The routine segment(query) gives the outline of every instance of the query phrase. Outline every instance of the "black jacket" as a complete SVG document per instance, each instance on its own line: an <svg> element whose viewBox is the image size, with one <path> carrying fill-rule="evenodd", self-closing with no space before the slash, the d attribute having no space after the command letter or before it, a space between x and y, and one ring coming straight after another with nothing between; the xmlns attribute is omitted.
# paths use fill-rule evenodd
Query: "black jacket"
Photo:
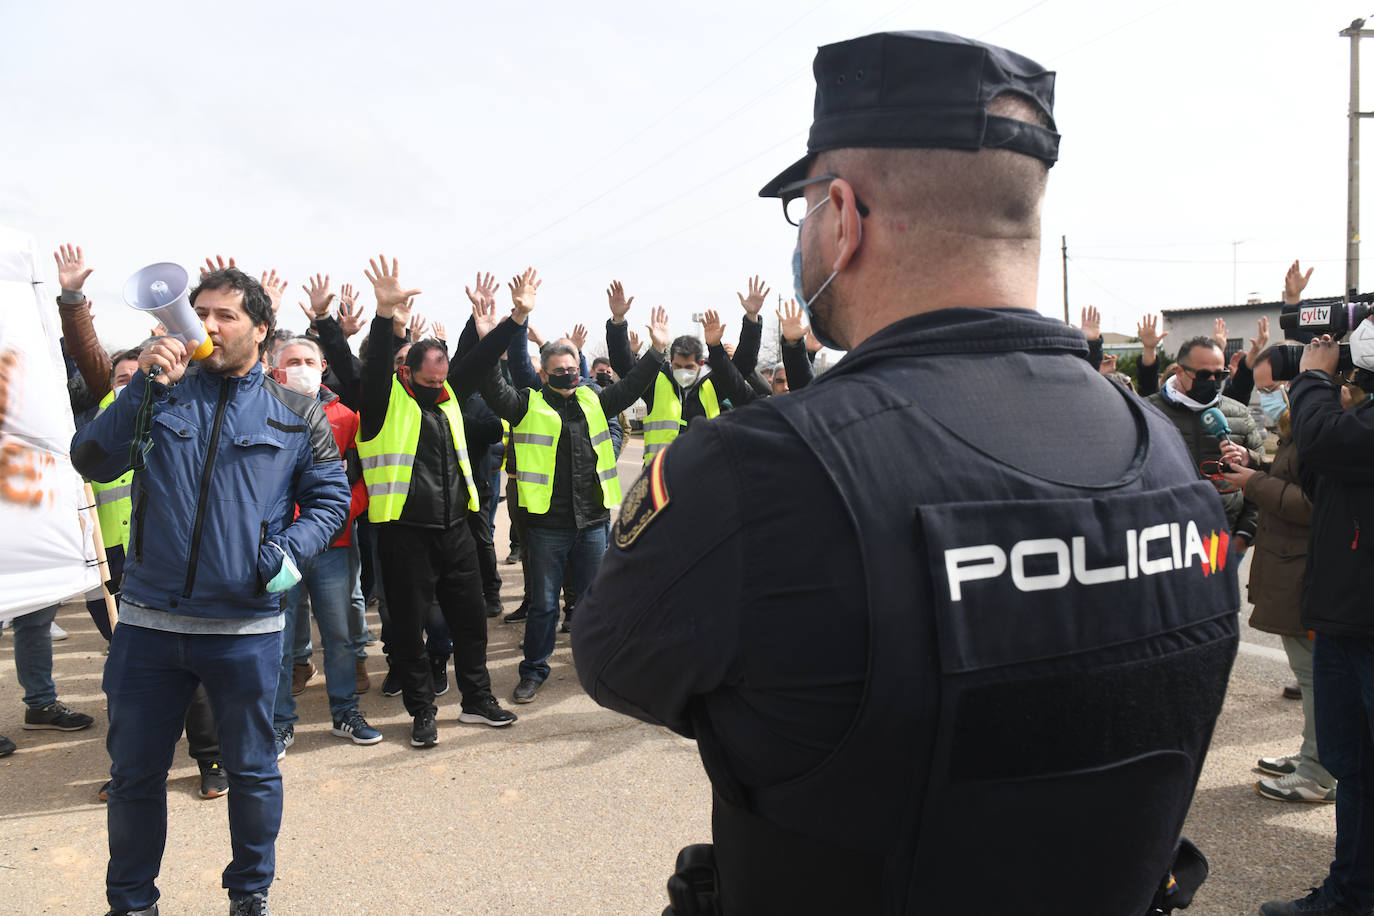
<svg viewBox="0 0 1374 916"><path fill-rule="evenodd" d="M526 525L544 528L580 529L607 521L610 512L604 503L596 470L596 459L586 419L572 397L564 397L546 386L542 391L518 390L505 380L498 367L492 366L482 384L482 396L494 412L515 427L528 411L530 397L540 397L559 414L564 428L556 449L552 497L548 512L540 514L528 513L521 508ZM607 417L612 417L637 401L652 384L663 363L662 352L651 349L615 384L598 392L598 399ZM484 341L508 326L510 335L519 327L508 319ZM520 449L515 449L517 462Z"/></svg>
<svg viewBox="0 0 1374 916"><path fill-rule="evenodd" d="M467 514L466 481L460 469L448 421L437 403L428 407L421 405L422 422L412 472L410 489L398 523L430 528L447 528L462 522ZM391 393L393 353L388 347L370 345L363 367L359 436L360 441L375 438L384 424ZM447 380L460 403L476 390L483 375L495 366L516 325L507 320L464 357L451 360ZM375 317L371 329L372 341L377 344L393 338L391 318ZM475 457L469 448L470 462Z"/></svg>
<svg viewBox="0 0 1374 916"><path fill-rule="evenodd" d="M1374 580L1374 401L1348 410L1340 406L1340 382L1323 372L1310 371L1299 374L1290 387L1290 414L1304 489L1312 499L1311 535L1302 598L1302 625L1315 631L1358 637L1374 636L1374 595L1369 587Z"/></svg>

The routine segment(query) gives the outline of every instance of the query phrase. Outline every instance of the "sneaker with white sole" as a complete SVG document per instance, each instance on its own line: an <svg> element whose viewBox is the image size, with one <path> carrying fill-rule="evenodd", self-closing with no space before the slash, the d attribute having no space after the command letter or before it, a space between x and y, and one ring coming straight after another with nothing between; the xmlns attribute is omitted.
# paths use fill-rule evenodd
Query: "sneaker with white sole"
<svg viewBox="0 0 1374 916"><path fill-rule="evenodd" d="M380 742L383 737L382 733L370 725L358 710L354 709L346 713L339 719L334 720L332 731L335 736L350 738L355 743L361 745L371 745Z"/></svg>
<svg viewBox="0 0 1374 916"><path fill-rule="evenodd" d="M1276 776L1286 776L1296 772L1301 759L1300 754L1275 757L1260 757L1255 767L1263 772Z"/></svg>
<svg viewBox="0 0 1374 916"><path fill-rule="evenodd" d="M73 711L59 700L42 707L27 707L22 728L29 730L48 729L64 731L76 731L90 727L94 721L91 716Z"/></svg>
<svg viewBox="0 0 1374 916"><path fill-rule="evenodd" d="M435 717L435 713L427 710L414 717L412 730L411 743L412 747L423 748L431 747L439 742Z"/></svg>
<svg viewBox="0 0 1374 916"><path fill-rule="evenodd" d="M494 696L488 695L471 704L464 703L458 719L460 723L475 724L483 724L495 727L508 726L517 720L517 715L501 707Z"/></svg>
<svg viewBox="0 0 1374 916"><path fill-rule="evenodd" d="M1336 786L1327 787L1315 780L1304 777L1295 772L1276 778L1259 780L1256 784L1257 791L1261 796L1275 800L1293 802L1324 803L1334 803L1336 799Z"/></svg>
<svg viewBox="0 0 1374 916"><path fill-rule="evenodd" d="M55 621L50 624L50 633L52 641L57 641L66 640L69 636L68 632L61 628Z"/></svg>
<svg viewBox="0 0 1374 916"><path fill-rule="evenodd" d="M274 729L275 733L276 759L280 761L285 758L287 748L293 745L295 740L294 733L294 726L289 724Z"/></svg>

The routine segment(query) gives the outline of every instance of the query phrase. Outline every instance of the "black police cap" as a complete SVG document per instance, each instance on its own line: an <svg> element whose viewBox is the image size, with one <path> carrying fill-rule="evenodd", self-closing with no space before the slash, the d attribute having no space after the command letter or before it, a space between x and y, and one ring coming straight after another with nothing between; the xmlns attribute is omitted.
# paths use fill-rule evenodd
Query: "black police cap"
<svg viewBox="0 0 1374 916"><path fill-rule="evenodd" d="M805 178L812 158L821 151L840 148L938 148L976 150L986 147L1012 150L1041 160L1051 167L1057 159L1059 140L1052 118L1055 73L1016 52L951 34L927 31L878 33L818 48L813 67L817 87L807 155L774 178L760 192L761 197L777 197L781 188ZM1015 93L1039 108L1049 122L1050 128L987 113L987 104L1001 93Z"/></svg>

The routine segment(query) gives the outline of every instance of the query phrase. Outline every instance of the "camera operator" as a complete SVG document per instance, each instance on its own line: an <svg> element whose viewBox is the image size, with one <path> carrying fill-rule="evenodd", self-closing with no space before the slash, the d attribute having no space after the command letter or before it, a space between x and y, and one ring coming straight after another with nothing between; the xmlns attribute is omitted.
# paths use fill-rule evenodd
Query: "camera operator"
<svg viewBox="0 0 1374 916"><path fill-rule="evenodd" d="M1374 710L1374 625L1367 585L1374 573L1374 535L1362 535L1361 525L1374 519L1374 412L1369 401L1349 409L1342 408L1338 344L1327 334L1305 346L1298 373L1290 387L1290 416L1302 472L1303 487L1313 501L1311 537L1302 603L1302 625L1317 633L1313 664L1314 687L1322 702L1316 707L1316 730L1321 762L1337 780L1335 853L1326 881L1302 901L1266 903L1260 911L1268 916L1302 913L1327 914L1369 913L1374 906L1374 748L1371 741L1371 714ZM1374 369L1374 324L1367 320L1355 327L1350 340L1351 359L1359 368Z"/></svg>

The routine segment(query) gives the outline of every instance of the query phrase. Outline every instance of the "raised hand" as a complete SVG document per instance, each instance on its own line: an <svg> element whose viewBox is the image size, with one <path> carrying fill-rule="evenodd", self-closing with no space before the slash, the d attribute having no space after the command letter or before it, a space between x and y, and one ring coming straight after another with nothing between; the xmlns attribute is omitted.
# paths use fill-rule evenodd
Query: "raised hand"
<svg viewBox="0 0 1374 916"><path fill-rule="evenodd" d="M443 323L437 320L433 322L434 337L438 340L446 343L448 339L446 333L446 329Z"/></svg>
<svg viewBox="0 0 1374 916"><path fill-rule="evenodd" d="M757 275L748 282L748 294L737 293L741 305L749 318L757 320L767 296L771 291L760 279Z"/></svg>
<svg viewBox="0 0 1374 916"><path fill-rule="evenodd" d="M647 328L650 334L651 345L658 350L665 350L671 342L668 314L667 310L661 306L655 306L651 312L651 321Z"/></svg>
<svg viewBox="0 0 1374 916"><path fill-rule="evenodd" d="M496 314L496 306L494 298L489 301L480 301L473 299L473 319L475 329L480 339L488 335L499 323Z"/></svg>
<svg viewBox="0 0 1374 916"><path fill-rule="evenodd" d="M583 325L579 323L574 326L572 332L565 334L574 344L580 352L584 348L588 334L587 328Z"/></svg>
<svg viewBox="0 0 1374 916"><path fill-rule="evenodd" d="M1212 335L1212 339L1217 342L1222 351L1225 352L1228 340L1227 333L1227 324L1224 318L1217 317L1214 322L1214 329Z"/></svg>
<svg viewBox="0 0 1374 916"><path fill-rule="evenodd" d="M523 323L534 309L537 292L543 281L538 279L536 270L531 267L522 274L512 279L510 289L514 308L511 317L518 324Z"/></svg>
<svg viewBox="0 0 1374 916"><path fill-rule="evenodd" d="M163 337L168 336L168 330L160 321L151 328L149 335L151 337Z"/></svg>
<svg viewBox="0 0 1374 916"><path fill-rule="evenodd" d="M343 284L340 295L340 303L338 311L338 320L345 337L351 337L361 329L364 323L363 308L357 305L352 286L348 284Z"/></svg>
<svg viewBox="0 0 1374 916"><path fill-rule="evenodd" d="M484 274L477 272L474 288L465 287L465 293L474 306L483 305L495 305L495 295L499 288L499 284L491 273Z"/></svg>
<svg viewBox="0 0 1374 916"><path fill-rule="evenodd" d="M1152 314L1145 314L1137 325L1137 335L1144 350L1152 352L1157 348L1159 344L1169 332L1159 333L1158 328L1158 317Z"/></svg>
<svg viewBox="0 0 1374 916"><path fill-rule="evenodd" d="M222 255L215 255L213 259L209 257L206 258L206 266L201 268L200 272L202 276L212 272L237 266L234 257L229 257L227 265Z"/></svg>
<svg viewBox="0 0 1374 916"><path fill-rule="evenodd" d="M1253 368L1258 357L1268 344L1269 338L1269 323L1267 317L1262 316L1257 321L1257 337L1249 339L1250 347L1245 356L1245 360L1247 367Z"/></svg>
<svg viewBox="0 0 1374 916"><path fill-rule="evenodd" d="M1299 261L1295 260L1288 269L1285 276L1284 301L1288 304L1297 304L1301 299L1301 295L1310 280L1314 268L1309 268L1305 274L1301 270Z"/></svg>
<svg viewBox="0 0 1374 916"><path fill-rule="evenodd" d="M607 290L609 308L615 323L621 323L625 322L625 316L634 301L634 297L625 298L623 285L617 280L613 280Z"/></svg>
<svg viewBox="0 0 1374 916"><path fill-rule="evenodd" d="M410 297L402 304L396 306L392 316L393 332L394 336L408 340L410 319L414 306L414 297Z"/></svg>
<svg viewBox="0 0 1374 916"><path fill-rule="evenodd" d="M377 260L369 259L370 270L365 270L365 275L372 284L377 302L377 315L384 318L395 318L398 309L404 309L408 321L410 300L422 291L418 289L403 289L399 281L398 260L393 257L389 269L384 255L379 255L380 265Z"/></svg>
<svg viewBox="0 0 1374 916"><path fill-rule="evenodd" d="M803 312L796 304L795 300L789 300L776 312L779 323L780 333L786 342L794 343L810 335L809 328L803 321Z"/></svg>
<svg viewBox="0 0 1374 916"><path fill-rule="evenodd" d="M60 247L54 255L57 265L60 290L81 291L85 281L93 271L85 267L84 256L81 247L68 244Z"/></svg>
<svg viewBox="0 0 1374 916"><path fill-rule="evenodd" d="M537 347L542 347L546 341L543 337L531 323L527 327L527 339Z"/></svg>
<svg viewBox="0 0 1374 916"><path fill-rule="evenodd" d="M1094 306L1089 305L1081 311L1081 330L1087 340L1094 340L1101 337L1101 319L1099 310Z"/></svg>
<svg viewBox="0 0 1374 916"><path fill-rule="evenodd" d="M642 342L638 334L633 330L628 330L628 341L630 346L631 352L637 356L641 353Z"/></svg>
<svg viewBox="0 0 1374 916"><path fill-rule="evenodd" d="M703 330L706 343L710 346L720 346L725 326L721 321L719 314L713 310L706 310L703 319Z"/></svg>
<svg viewBox="0 0 1374 916"><path fill-rule="evenodd" d="M262 272L260 281L271 302L272 309L274 316L279 313L284 293L288 284L286 279L278 277L275 269Z"/></svg>
<svg viewBox="0 0 1374 916"><path fill-rule="evenodd" d="M303 286L309 297L311 316L312 320L325 317L329 312L334 295L330 290L330 276L317 274L308 284Z"/></svg>
<svg viewBox="0 0 1374 916"><path fill-rule="evenodd" d="M424 339L425 333L428 327L428 322L418 313L414 313L413 317L408 328L408 339L413 342Z"/></svg>

